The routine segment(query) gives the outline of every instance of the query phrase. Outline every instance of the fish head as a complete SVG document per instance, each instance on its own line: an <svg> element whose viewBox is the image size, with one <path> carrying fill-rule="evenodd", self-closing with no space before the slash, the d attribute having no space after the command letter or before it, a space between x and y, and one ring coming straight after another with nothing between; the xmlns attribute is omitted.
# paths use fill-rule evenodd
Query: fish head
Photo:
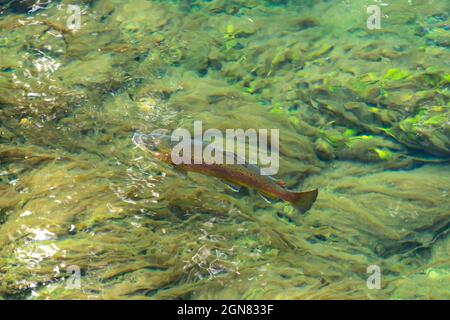
<svg viewBox="0 0 450 320"><path fill-rule="evenodd" d="M134 133L132 140L135 145L142 150L149 153L153 156L161 159L165 157L165 155L170 153L171 149L171 136L167 133L170 131L162 129L157 130L149 134L138 133Z"/></svg>

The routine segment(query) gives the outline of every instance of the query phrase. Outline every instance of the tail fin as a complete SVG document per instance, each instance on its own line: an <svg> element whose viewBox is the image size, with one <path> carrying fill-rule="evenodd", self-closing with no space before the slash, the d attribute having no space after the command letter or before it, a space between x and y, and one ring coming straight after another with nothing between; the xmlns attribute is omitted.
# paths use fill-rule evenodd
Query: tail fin
<svg viewBox="0 0 450 320"><path fill-rule="evenodd" d="M316 200L316 199L318 195L318 189L314 189L314 190L303 192L296 192L292 193L292 200L290 201L295 208L302 213L304 213L308 211L312 206Z"/></svg>

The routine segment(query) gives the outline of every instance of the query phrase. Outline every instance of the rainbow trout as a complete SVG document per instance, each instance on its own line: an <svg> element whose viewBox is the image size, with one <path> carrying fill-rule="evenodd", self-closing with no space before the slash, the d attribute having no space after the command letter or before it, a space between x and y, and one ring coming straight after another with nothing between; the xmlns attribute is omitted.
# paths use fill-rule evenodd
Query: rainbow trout
<svg viewBox="0 0 450 320"><path fill-rule="evenodd" d="M292 192L283 188L283 183L276 181L269 176L260 175L260 167L248 163L243 160L244 164L237 164L237 161L232 164L225 163L221 164L212 163L212 161L203 161L199 164L193 163L195 162L175 164L172 158L171 150L177 142L171 141L170 135L162 133L143 134L139 133L135 133L132 139L135 145L145 152L162 161L171 165L175 168L184 171L196 172L219 178L225 181L234 191L238 191L241 186L258 191L265 199L280 199L289 202L300 212L304 213L311 208L317 197L318 193L318 189L302 192ZM227 151L223 151L225 157L230 157L236 159L237 155Z"/></svg>

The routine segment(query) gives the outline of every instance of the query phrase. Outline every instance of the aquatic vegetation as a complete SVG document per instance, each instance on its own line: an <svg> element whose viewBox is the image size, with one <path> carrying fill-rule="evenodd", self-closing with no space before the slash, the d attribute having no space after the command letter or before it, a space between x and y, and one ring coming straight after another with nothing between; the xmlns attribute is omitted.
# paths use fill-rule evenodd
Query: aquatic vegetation
<svg viewBox="0 0 450 320"><path fill-rule="evenodd" d="M388 150L384 149L374 148L373 150L377 153L378 157L382 160L387 160L391 158L392 157L392 153Z"/></svg>
<svg viewBox="0 0 450 320"><path fill-rule="evenodd" d="M71 1L61 0L27 15L28 4L6 10L0 17L0 299L224 299L228 298L263 299L385 299L446 298L449 290L449 163L450 150L448 21L449 1L415 1L405 9L405 2L392 2L382 10L387 17L380 31L366 30L362 14L368 2L216 0L206 1L109 0L83 1L80 30L73 32L66 27L66 7ZM291 205L280 201L269 204L252 192L232 193L220 180L193 172L183 174L136 149L130 140L135 132L149 133L156 129L190 128L193 122L201 120L207 128L280 128L280 170L277 175L290 190L320 189L318 200L307 214L299 216ZM378 264L383 273L382 290L367 289L367 265ZM68 266L80 267L82 290L68 288Z"/></svg>
<svg viewBox="0 0 450 320"><path fill-rule="evenodd" d="M402 80L410 76L410 75L408 72L395 68L391 69L389 69L386 73L383 78L384 80L393 81L397 81Z"/></svg>

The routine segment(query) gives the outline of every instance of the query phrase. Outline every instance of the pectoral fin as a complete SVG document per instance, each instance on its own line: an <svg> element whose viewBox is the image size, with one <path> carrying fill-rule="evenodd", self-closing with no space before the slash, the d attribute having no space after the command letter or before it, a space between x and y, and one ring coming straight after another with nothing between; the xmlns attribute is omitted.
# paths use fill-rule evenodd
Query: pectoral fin
<svg viewBox="0 0 450 320"><path fill-rule="evenodd" d="M272 180L277 184L282 187L286 187L286 182L282 181L283 180L278 180L271 176L269 176L271 180Z"/></svg>
<svg viewBox="0 0 450 320"><path fill-rule="evenodd" d="M268 197L260 193L259 192L260 197L266 202L269 204L271 204L273 200L274 199L271 199Z"/></svg>
<svg viewBox="0 0 450 320"><path fill-rule="evenodd" d="M282 187L286 187L286 182L279 180L281 181L276 181L276 185L277 184Z"/></svg>
<svg viewBox="0 0 450 320"><path fill-rule="evenodd" d="M225 184L231 191L235 192L239 192L241 188L241 186L228 182L225 182Z"/></svg>

